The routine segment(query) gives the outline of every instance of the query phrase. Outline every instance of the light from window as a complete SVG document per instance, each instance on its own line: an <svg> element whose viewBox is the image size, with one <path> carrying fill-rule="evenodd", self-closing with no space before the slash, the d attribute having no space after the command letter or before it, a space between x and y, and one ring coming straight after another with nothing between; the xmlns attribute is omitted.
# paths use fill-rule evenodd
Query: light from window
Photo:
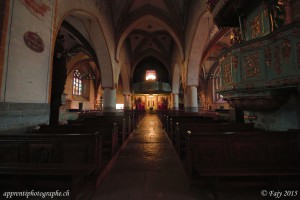
<svg viewBox="0 0 300 200"><path fill-rule="evenodd" d="M75 70L73 80L73 95L82 95L82 83L81 76L82 76L80 72L77 70Z"/></svg>
<svg viewBox="0 0 300 200"><path fill-rule="evenodd" d="M156 80L156 71L154 70L147 70L146 73L146 81L152 81Z"/></svg>
<svg viewBox="0 0 300 200"><path fill-rule="evenodd" d="M124 109L124 104L116 104L116 109Z"/></svg>

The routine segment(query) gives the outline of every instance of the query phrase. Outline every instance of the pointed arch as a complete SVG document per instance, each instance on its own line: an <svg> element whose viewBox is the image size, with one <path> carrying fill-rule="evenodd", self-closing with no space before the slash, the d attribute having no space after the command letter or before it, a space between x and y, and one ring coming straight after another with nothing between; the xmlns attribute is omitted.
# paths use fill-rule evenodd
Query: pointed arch
<svg viewBox="0 0 300 200"><path fill-rule="evenodd" d="M4 0L2 3L0 10L0 30L1 34L0 41L0 57L3 58L4 58L5 54L6 38L7 35L3 33L6 33L8 28L8 18L9 14L5 14L10 12L9 9L10 5L8 0ZM0 100L1 102L3 97L5 100L4 90L2 90L2 80L4 80L3 76L4 70L4 59L0 59Z"/></svg>
<svg viewBox="0 0 300 200"><path fill-rule="evenodd" d="M131 76L133 76L133 73L136 67L139 63L141 61L145 58L151 56L155 58L164 64L164 65L168 71L169 75L170 73L170 69L166 66L168 66L168 61L162 57L162 55L158 52L154 50L147 50L140 54L139 53L136 59L134 59L135 61L136 62L132 64L133 68L132 66L132 72Z"/></svg>
<svg viewBox="0 0 300 200"><path fill-rule="evenodd" d="M74 9L70 10L64 12L58 20L57 18L57 25L54 30L57 30L53 34L55 39L53 40L52 51L52 56L54 53L54 45L59 32L59 28L60 28L64 20L68 20L72 25L72 22L77 24L85 22L90 23L87 29L78 29L80 32L90 44L95 52L97 59L98 64L101 72L101 85L104 87L114 88L113 67L111 59L111 55L100 23L98 19L99 16L95 16L91 11L79 9Z"/></svg>
<svg viewBox="0 0 300 200"><path fill-rule="evenodd" d="M167 23L151 14L148 14L136 19L121 33L120 37L117 42L116 51L116 58L117 62L119 60L120 52L121 48L125 41L125 40L131 32L132 31L139 25L147 21L153 21L161 26L170 34L172 38L175 42L179 52L180 52L181 57L184 58L183 47L180 39L178 35L175 30L172 29L170 25L167 24Z"/></svg>
<svg viewBox="0 0 300 200"><path fill-rule="evenodd" d="M172 93L175 94L179 94L180 82L181 82L180 79L181 75L180 74L180 67L178 63L175 63L174 65L172 79Z"/></svg>
<svg viewBox="0 0 300 200"><path fill-rule="evenodd" d="M192 38L190 50L188 56L186 80L187 81L186 85L199 85L199 73L201 60L204 49L206 45L210 38L209 37L210 30L215 26L211 15L209 12L205 12L199 19Z"/></svg>
<svg viewBox="0 0 300 200"><path fill-rule="evenodd" d="M122 77L123 91L125 93L130 93L131 89L130 91L130 75L128 71L129 67L127 63L124 63L121 67L120 76Z"/></svg>

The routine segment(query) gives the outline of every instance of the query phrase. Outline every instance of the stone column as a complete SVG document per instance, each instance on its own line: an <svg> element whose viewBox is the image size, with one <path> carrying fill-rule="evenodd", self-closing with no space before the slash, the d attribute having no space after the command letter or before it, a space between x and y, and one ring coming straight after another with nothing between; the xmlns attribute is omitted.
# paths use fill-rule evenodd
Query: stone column
<svg viewBox="0 0 300 200"><path fill-rule="evenodd" d="M173 110L179 110L179 105L178 94L172 94L173 96Z"/></svg>
<svg viewBox="0 0 300 200"><path fill-rule="evenodd" d="M131 93L124 93L124 110L131 110Z"/></svg>
<svg viewBox="0 0 300 200"><path fill-rule="evenodd" d="M108 88L104 88L103 91L103 112L116 112L116 89Z"/></svg>
<svg viewBox="0 0 300 200"><path fill-rule="evenodd" d="M293 16L293 20L291 21L295 21L300 20L300 1L296 0L295 0L291 2L292 12Z"/></svg>
<svg viewBox="0 0 300 200"><path fill-rule="evenodd" d="M185 96L185 103L184 108L185 106L185 112L198 112L198 107L197 90L197 86L193 85L189 86L186 87Z"/></svg>
<svg viewBox="0 0 300 200"><path fill-rule="evenodd" d="M285 23L283 24L288 24L292 23L292 13L291 0L286 0L285 3L285 12L286 14L285 19Z"/></svg>
<svg viewBox="0 0 300 200"><path fill-rule="evenodd" d="M50 124L53 125L57 125L59 122L59 111L61 104L61 95L62 95L64 91L67 78L66 57L62 57L54 56L53 62L53 66L51 92L50 113ZM60 48L63 49L62 43L57 42L55 51L55 55L59 53L58 49Z"/></svg>

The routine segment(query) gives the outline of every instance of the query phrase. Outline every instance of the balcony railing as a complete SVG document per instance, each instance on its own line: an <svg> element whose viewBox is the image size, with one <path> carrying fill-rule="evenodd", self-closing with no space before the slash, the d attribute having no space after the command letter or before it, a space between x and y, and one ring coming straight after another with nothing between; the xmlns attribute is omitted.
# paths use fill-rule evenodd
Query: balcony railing
<svg viewBox="0 0 300 200"><path fill-rule="evenodd" d="M133 84L132 89L133 92L136 93L146 93L150 94L157 93L170 93L171 91L171 87L169 83L159 82L154 81L150 81L148 82L142 82Z"/></svg>

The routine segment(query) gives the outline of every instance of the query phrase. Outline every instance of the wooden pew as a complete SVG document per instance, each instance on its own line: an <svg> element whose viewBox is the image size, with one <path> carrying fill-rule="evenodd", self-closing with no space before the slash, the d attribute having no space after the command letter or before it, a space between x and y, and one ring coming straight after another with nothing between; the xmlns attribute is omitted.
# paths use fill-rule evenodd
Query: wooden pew
<svg viewBox="0 0 300 200"><path fill-rule="evenodd" d="M145 110L135 110L133 111L132 112L132 124L133 128L136 128L137 126L144 116L146 112Z"/></svg>
<svg viewBox="0 0 300 200"><path fill-rule="evenodd" d="M174 141L178 130L179 127L179 129L185 124L211 124L224 123L224 121L220 120L215 120L211 118L207 118L200 116L193 116L195 117L185 118L180 118L182 119L174 118L170 118L169 123L168 134L172 141ZM176 123L175 124L173 120L175 120Z"/></svg>
<svg viewBox="0 0 300 200"><path fill-rule="evenodd" d="M103 154L104 165L106 165L115 154L121 147L125 142L125 141L129 136L132 131L132 124L130 115L129 114L126 121L124 114L120 113L115 114L113 113L105 115L102 112L101 115L93 115L90 113L82 113L81 118L77 120L70 120L67 125L50 127L49 126L41 127L41 132L54 131L64 132L71 133L74 131L78 131L82 133L93 130L95 131L99 131L102 136L103 140ZM44 130L48 128L50 130ZM114 124L113 127L110 125Z"/></svg>
<svg viewBox="0 0 300 200"><path fill-rule="evenodd" d="M131 133L133 129L132 125L133 127L131 116L117 115L99 115L91 117L90 116L86 118L84 117L78 120L70 120L68 121L68 125L87 125L91 126L106 125L117 123L119 132L120 139L120 143L123 144L126 138L128 138Z"/></svg>
<svg viewBox="0 0 300 200"><path fill-rule="evenodd" d="M177 121L178 122L181 123L187 123L185 122L194 123L209 123L213 122L214 123L218 122L219 123L224 123L228 121L224 120L218 119L218 113L214 112L198 112L194 113L176 112L167 112L162 118L162 123L165 129L168 134L171 134L173 130L175 130Z"/></svg>
<svg viewBox="0 0 300 200"><path fill-rule="evenodd" d="M2 188L6 187L11 190L17 191L21 188L26 188L32 186L35 188L45 189L46 188L41 188L39 183L44 182L48 183L47 186L49 186L49 179L55 178L64 183L66 181L70 182L69 186L71 197L71 199L75 199L81 189L80 183L90 181L96 187L96 179L100 172L100 168L102 160L102 141L99 133L85 134L53 134L0 134L0 176L1 184L5 184ZM65 187L63 185L56 185L53 189L57 190L60 186ZM28 185L27 183L32 183Z"/></svg>
<svg viewBox="0 0 300 200"><path fill-rule="evenodd" d="M190 175L199 179L204 179L213 180L212 188L210 188L216 199L218 200L217 183L220 178L229 177L240 177L239 181L243 181L242 177L274 177L280 180L280 177L291 176L298 176L298 181L300 182L299 176L300 174L300 161L299 146L298 142L299 138L299 132L278 132L256 131L250 132L218 133L204 133L198 134L188 131L186 139L186 160L185 162L187 170ZM285 184L279 182L276 184Z"/></svg>
<svg viewBox="0 0 300 200"><path fill-rule="evenodd" d="M218 121L210 121L210 123L192 123L186 122L181 124L177 123L176 125L175 136L175 140L174 144L176 149L181 158L185 157L185 147L186 143L185 142L186 136L186 132L189 131L193 133L194 134L210 133L227 132L245 132L254 131L254 125L252 124L239 124L225 123L221 123Z"/></svg>
<svg viewBox="0 0 300 200"><path fill-rule="evenodd" d="M67 134L75 133L75 132L83 134L93 132L98 132L100 135L102 139L102 156L103 160L101 168L102 168L106 165L119 149L118 140L118 127L116 123L114 125L104 124L95 124L93 125L82 122L83 123L79 123L71 125L42 125L39 130L38 133L43 134L49 134L53 133L62 134L62 133Z"/></svg>

